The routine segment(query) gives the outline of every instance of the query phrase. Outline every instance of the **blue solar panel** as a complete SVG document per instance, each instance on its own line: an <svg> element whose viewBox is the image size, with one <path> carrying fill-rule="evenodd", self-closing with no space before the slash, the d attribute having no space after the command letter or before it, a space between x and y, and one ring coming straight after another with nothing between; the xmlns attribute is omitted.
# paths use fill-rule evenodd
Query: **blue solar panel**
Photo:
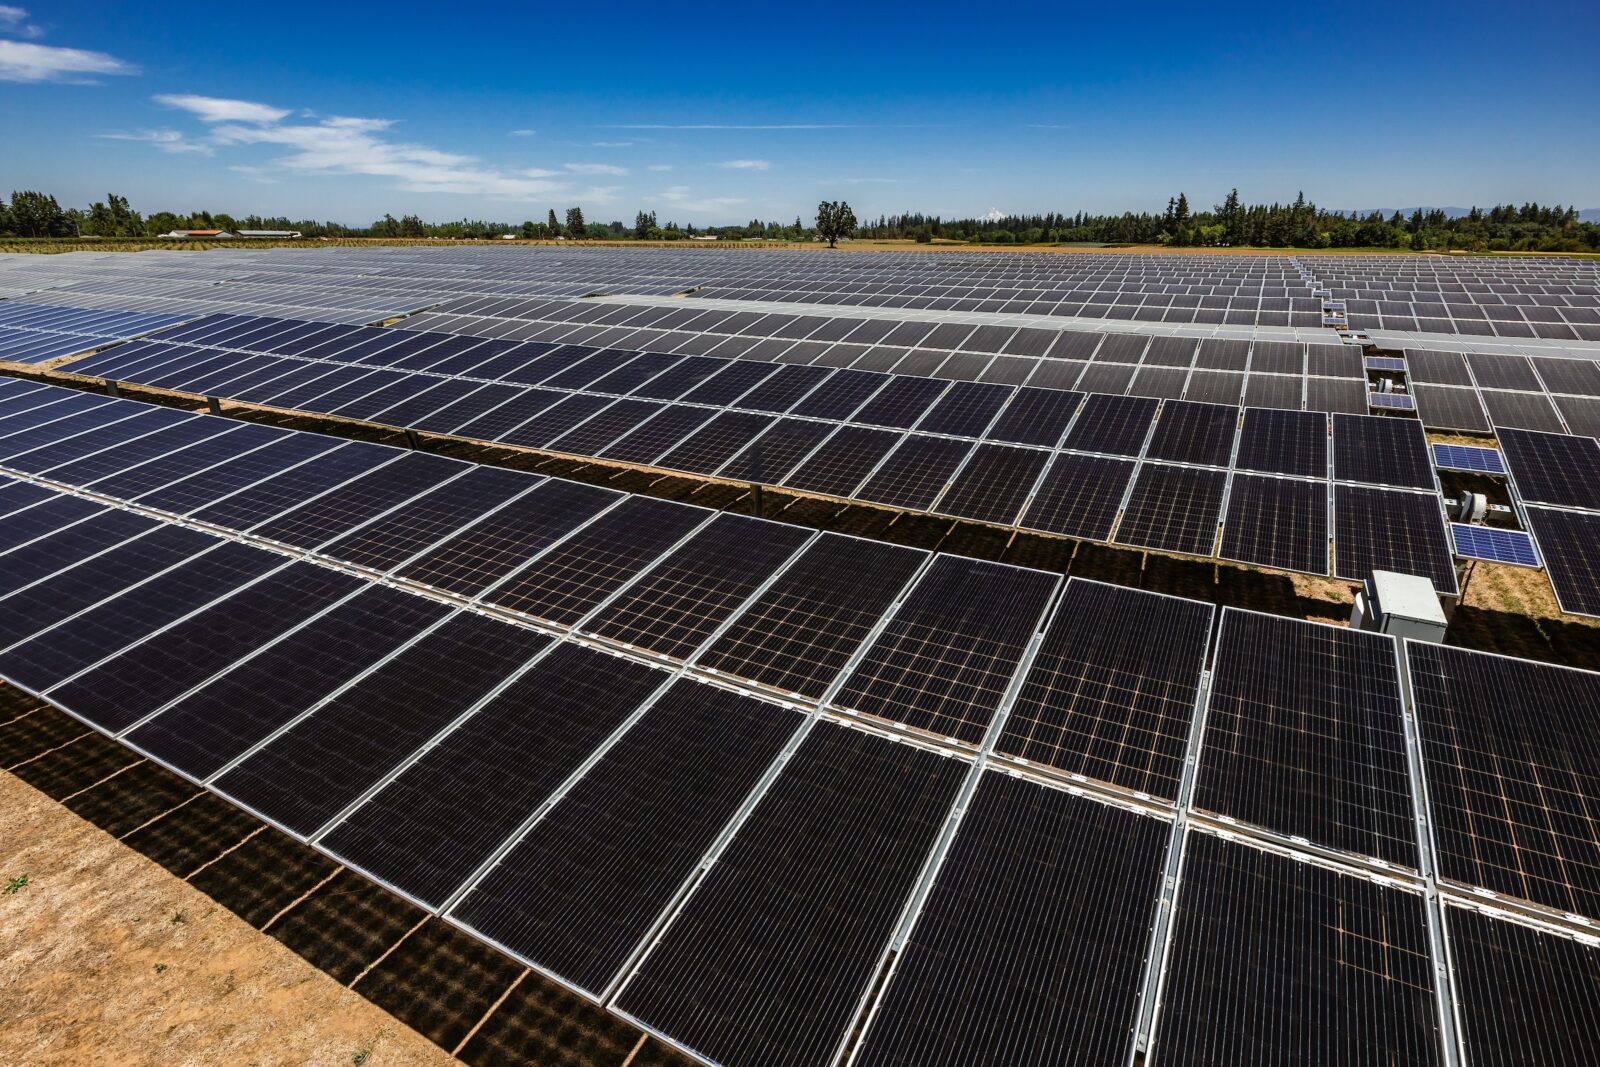
<svg viewBox="0 0 1600 1067"><path fill-rule="evenodd" d="M1432 447L1435 466L1439 468L1502 475L1507 473L1503 458L1497 449L1487 447L1434 443Z"/></svg>
<svg viewBox="0 0 1600 1067"><path fill-rule="evenodd" d="M1414 410L1414 401L1410 395L1394 393L1388 394L1373 392L1368 394L1370 406L1374 408L1405 410Z"/></svg>
<svg viewBox="0 0 1600 1067"><path fill-rule="evenodd" d="M1451 523L1456 556L1537 568L1541 565L1531 537L1525 532Z"/></svg>
<svg viewBox="0 0 1600 1067"><path fill-rule="evenodd" d="M1383 371L1406 371L1406 365L1403 359L1396 357L1374 356L1366 356L1365 365L1368 370Z"/></svg>

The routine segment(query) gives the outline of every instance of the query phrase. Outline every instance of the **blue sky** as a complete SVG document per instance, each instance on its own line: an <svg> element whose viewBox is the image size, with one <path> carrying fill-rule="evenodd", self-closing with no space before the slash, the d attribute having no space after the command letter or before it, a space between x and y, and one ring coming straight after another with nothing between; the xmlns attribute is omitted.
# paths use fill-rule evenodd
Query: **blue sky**
<svg viewBox="0 0 1600 1067"><path fill-rule="evenodd" d="M723 4L504 5L85 3L4 0L0 20L0 187L45 189L74 206L116 190L142 210L223 210L366 222L385 213L518 220L580 203L589 219L631 218L637 209L700 224L813 215L818 199L847 198L862 217L905 210L966 216L987 212L1154 210L1181 189L1197 204L1215 203L1235 184L1247 200L1291 199L1298 190L1330 208L1535 201L1600 208L1600 4L1348 4L1325 8L1249 3L1229 9L1130 2L1078 10L1062 5L853 5Z"/></svg>

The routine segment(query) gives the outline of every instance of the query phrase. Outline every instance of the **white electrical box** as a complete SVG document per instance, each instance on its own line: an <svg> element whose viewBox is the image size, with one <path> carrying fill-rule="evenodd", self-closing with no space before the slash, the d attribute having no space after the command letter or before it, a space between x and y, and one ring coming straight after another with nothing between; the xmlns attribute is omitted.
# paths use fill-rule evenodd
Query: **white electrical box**
<svg viewBox="0 0 1600 1067"><path fill-rule="evenodd" d="M1357 594L1350 621L1352 627L1426 642L1443 643L1448 622L1432 582L1425 577L1375 570L1365 583L1364 591Z"/></svg>

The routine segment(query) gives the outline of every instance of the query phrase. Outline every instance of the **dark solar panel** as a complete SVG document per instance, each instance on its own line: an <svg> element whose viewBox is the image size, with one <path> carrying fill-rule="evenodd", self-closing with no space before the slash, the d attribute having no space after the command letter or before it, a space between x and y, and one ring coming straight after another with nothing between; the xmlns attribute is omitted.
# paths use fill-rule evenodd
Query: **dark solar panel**
<svg viewBox="0 0 1600 1067"><path fill-rule="evenodd" d="M673 448L718 414L712 409L670 404L656 415L596 453L600 457L632 463L647 464Z"/></svg>
<svg viewBox="0 0 1600 1067"><path fill-rule="evenodd" d="M902 435L895 432L846 425L841 427L792 473L781 481L783 485L806 492L837 496L849 496L868 474L902 439Z"/></svg>
<svg viewBox="0 0 1600 1067"><path fill-rule="evenodd" d="M474 596L620 498L615 492L577 483L549 480L536 485L532 491L495 510L472 525L452 535L397 572L396 576L462 596Z"/></svg>
<svg viewBox="0 0 1600 1067"><path fill-rule="evenodd" d="M1600 443L1591 438L1513 429L1500 429L1496 435L1520 498L1527 502L1600 511Z"/></svg>
<svg viewBox="0 0 1600 1067"><path fill-rule="evenodd" d="M956 382L933 406L917 425L918 432L973 437L981 437L1014 391L1010 387L973 382Z"/></svg>
<svg viewBox="0 0 1600 1067"><path fill-rule="evenodd" d="M980 444L957 474L933 509L939 513L1005 526L1013 525L1051 455L1049 451L993 444Z"/></svg>
<svg viewBox="0 0 1600 1067"><path fill-rule="evenodd" d="M1492 428L1475 389L1416 384L1412 388L1419 418L1427 429L1487 432Z"/></svg>
<svg viewBox="0 0 1600 1067"><path fill-rule="evenodd" d="M1471 386L1474 382L1467 370L1462 353L1407 349L1405 354L1409 381L1442 385Z"/></svg>
<svg viewBox="0 0 1600 1067"><path fill-rule="evenodd" d="M736 612L742 603L812 536L806 529L724 513L637 580L585 625L585 630L624 645L676 659L688 658L722 622Z"/></svg>
<svg viewBox="0 0 1600 1067"><path fill-rule="evenodd" d="M835 430L837 424L784 417L716 472L718 477L771 484L779 482Z"/></svg>
<svg viewBox="0 0 1600 1067"><path fill-rule="evenodd" d="M826 1062L845 1037L858 1002L873 979L893 927L969 767L964 763L823 721L816 725L616 1001L621 1010L726 1067L791 1067Z"/></svg>
<svg viewBox="0 0 1600 1067"><path fill-rule="evenodd" d="M307 563L294 563L157 633L52 690L52 699L111 733L120 732L326 608L363 587L360 578Z"/></svg>
<svg viewBox="0 0 1600 1067"><path fill-rule="evenodd" d="M574 625L609 596L632 579L713 514L698 508L644 497L629 497L609 512L557 544L484 596L485 603L561 625Z"/></svg>
<svg viewBox="0 0 1600 1067"><path fill-rule="evenodd" d="M743 394L779 369L771 364L748 361L733 361L682 397L685 402L718 406L732 404ZM635 394L641 396L652 395L641 391Z"/></svg>
<svg viewBox="0 0 1600 1067"><path fill-rule="evenodd" d="M1414 705L1418 717L1439 874L1441 878L1589 918L1600 919L1600 848L1589 816L1600 797L1600 746L1593 728L1593 711L1600 706L1600 674L1411 641L1406 646Z"/></svg>
<svg viewBox="0 0 1600 1067"><path fill-rule="evenodd" d="M672 677L667 672L576 645L562 643L444 737L323 837L322 844L340 857L434 907L440 907L540 806L649 695Z"/></svg>
<svg viewBox="0 0 1600 1067"><path fill-rule="evenodd" d="M1124 397L1096 394L1088 396L1061 447L1082 451L1134 456L1141 454L1159 403L1156 399L1140 397Z"/></svg>
<svg viewBox="0 0 1600 1067"><path fill-rule="evenodd" d="M1600 947L1562 932L1535 929L1523 923L1464 908L1446 910L1462 1044L1474 1067L1522 1067L1533 1064L1580 1064L1600 1061Z"/></svg>
<svg viewBox="0 0 1600 1067"><path fill-rule="evenodd" d="M927 557L925 553L907 548L826 533L801 554L776 582L739 615L731 627L696 661L699 666L813 698L821 697Z"/></svg>
<svg viewBox="0 0 1600 1067"><path fill-rule="evenodd" d="M1020 523L1023 527L1099 541L1107 540L1137 465L1133 460L1059 453L1035 491L1034 497Z"/></svg>
<svg viewBox="0 0 1600 1067"><path fill-rule="evenodd" d="M1193 805L1288 837L1417 869L1417 843L1394 641L1390 637L1323 624L1230 609L1224 612L1212 674L1205 734L1200 754Z"/></svg>
<svg viewBox="0 0 1600 1067"><path fill-rule="evenodd" d="M1141 466L1115 537L1117 543L1163 551L1206 556L1213 553L1228 475L1226 471L1179 467L1147 463Z"/></svg>
<svg viewBox="0 0 1600 1067"><path fill-rule="evenodd" d="M776 421L772 416L737 411L721 413L668 452L653 461L656 466L702 474L711 474L724 465Z"/></svg>
<svg viewBox="0 0 1600 1067"><path fill-rule="evenodd" d="M900 445L852 495L862 499L911 510L924 510L933 503L974 446L969 441L912 434L906 436Z"/></svg>
<svg viewBox="0 0 1600 1067"><path fill-rule="evenodd" d="M717 687L682 680L675 683L546 816L542 817L451 913L455 919L595 995L602 993L650 930L801 720L776 706Z"/></svg>
<svg viewBox="0 0 1600 1067"><path fill-rule="evenodd" d="M1237 407L1169 400L1162 406L1160 416L1146 452L1147 457L1176 462L1226 467L1230 463L1239 416Z"/></svg>
<svg viewBox="0 0 1600 1067"><path fill-rule="evenodd" d="M1417 420L1392 417L1333 414L1334 477L1339 480L1381 485L1433 489L1436 485L1423 427Z"/></svg>
<svg viewBox="0 0 1600 1067"><path fill-rule="evenodd" d="M1189 834L1151 1060L1162 1065L1301 1064L1429 1065L1442 1062L1423 904L1418 894L1196 832Z"/></svg>
<svg viewBox="0 0 1600 1067"><path fill-rule="evenodd" d="M780 367L776 373L738 399L738 406L744 409L774 413L785 412L819 385L829 374L828 368L792 365Z"/></svg>
<svg viewBox="0 0 1600 1067"><path fill-rule="evenodd" d="M1125 1063L1131 1055L1134 1022L1169 828L1161 821L992 772L985 775L968 810L853 1062L868 1067L920 1067L927 1064L986 1064Z"/></svg>
<svg viewBox="0 0 1600 1067"><path fill-rule="evenodd" d="M248 457L258 462L249 469L237 470L237 463L200 474L138 501L142 504L185 513L192 518L226 528L245 530L270 520L327 491L359 477L399 458L403 454L396 450L358 442L348 442L317 456L329 442L325 439L308 440L297 437L280 448L277 444Z"/></svg>
<svg viewBox="0 0 1600 1067"><path fill-rule="evenodd" d="M869 425L903 429L908 428L918 422L951 383L937 379L902 375L894 378L874 395L872 399L852 416L853 422Z"/></svg>
<svg viewBox="0 0 1600 1067"><path fill-rule="evenodd" d="M331 540L474 468L461 462L423 453L408 452L380 469L352 480L292 510L250 528L258 536L285 544L308 549L324 545ZM209 509L198 517L209 519Z"/></svg>
<svg viewBox="0 0 1600 1067"><path fill-rule="evenodd" d="M1600 617L1600 514L1530 506L1526 510L1531 530L1537 542L1559 605L1564 612Z"/></svg>
<svg viewBox="0 0 1600 1067"><path fill-rule="evenodd" d="M618 401L569 431L549 441L547 448L552 451L588 456L596 455L608 445L658 413L664 406L654 402L624 399Z"/></svg>
<svg viewBox="0 0 1600 1067"><path fill-rule="evenodd" d="M832 420L846 419L891 378L887 375L844 369L835 373L793 407L792 413L797 415Z"/></svg>
<svg viewBox="0 0 1600 1067"><path fill-rule="evenodd" d="M450 610L444 604L374 585L189 694L126 736L132 744L194 777L206 778L447 615Z"/></svg>
<svg viewBox="0 0 1600 1067"><path fill-rule="evenodd" d="M1334 575L1351 581L1364 581L1375 568L1430 578L1439 594L1455 595L1457 583L1452 551L1438 497L1429 494L1356 486L1334 485Z"/></svg>
<svg viewBox="0 0 1600 1067"><path fill-rule="evenodd" d="M8 516L0 532L0 552L6 552L38 539L47 537L106 510L106 506L82 497L57 494Z"/></svg>
<svg viewBox="0 0 1600 1067"><path fill-rule="evenodd" d="M1324 481L1305 481L1235 473L1230 486L1220 556L1225 559L1275 568L1324 575L1329 571L1328 484Z"/></svg>
<svg viewBox="0 0 1600 1067"><path fill-rule="evenodd" d="M835 698L836 705L902 723L913 728L975 744L983 738L1059 580L1056 575L942 555L915 585Z"/></svg>
<svg viewBox="0 0 1600 1067"><path fill-rule="evenodd" d="M1210 605L1154 593L1074 579L1068 584L995 748L1013 757L1169 801L1176 798L1213 615Z"/></svg>
<svg viewBox="0 0 1600 1067"><path fill-rule="evenodd" d="M411 753L509 679L552 640L547 636L480 615L461 612L367 677L277 735L217 779L215 787L226 796L299 834L310 835L377 783Z"/></svg>
<svg viewBox="0 0 1600 1067"><path fill-rule="evenodd" d="M1023 387L1017 389L985 436L989 439L1021 444L1053 447L1057 445L1083 398L1083 394L1063 390Z"/></svg>
<svg viewBox="0 0 1600 1067"><path fill-rule="evenodd" d="M1481 389L1479 395L1492 424L1497 428L1513 427L1559 434L1566 432L1566 428L1548 396L1543 393L1515 392Z"/></svg>
<svg viewBox="0 0 1600 1067"><path fill-rule="evenodd" d="M163 573L0 653L0 676L40 693L159 629L287 563L285 557L237 542L223 542L208 552Z"/></svg>

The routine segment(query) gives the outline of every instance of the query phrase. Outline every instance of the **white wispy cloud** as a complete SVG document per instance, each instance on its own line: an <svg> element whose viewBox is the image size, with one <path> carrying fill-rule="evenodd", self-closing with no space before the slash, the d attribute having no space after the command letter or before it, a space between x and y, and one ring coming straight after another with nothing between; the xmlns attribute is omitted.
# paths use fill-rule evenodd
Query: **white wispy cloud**
<svg viewBox="0 0 1600 1067"><path fill-rule="evenodd" d="M573 174L584 175L603 175L622 176L627 174L628 170L623 167L609 164L597 163L569 163L564 164L565 169Z"/></svg>
<svg viewBox="0 0 1600 1067"><path fill-rule="evenodd" d="M187 94L162 94L154 97L155 101L162 105L187 111L206 123L230 122L242 122L258 124L269 124L278 122L290 115L291 110L254 102Z"/></svg>
<svg viewBox="0 0 1600 1067"><path fill-rule="evenodd" d="M257 183L266 184L277 184L280 180L273 176L267 168L244 165L233 165L227 169Z"/></svg>
<svg viewBox="0 0 1600 1067"><path fill-rule="evenodd" d="M1029 123L1026 128L1037 129L1063 130L1072 128L1070 124L1046 123Z"/></svg>
<svg viewBox="0 0 1600 1067"><path fill-rule="evenodd" d="M792 124L725 124L711 123L689 124L639 124L602 124L594 128L607 129L667 130L819 130L869 128L853 124L818 124L814 123Z"/></svg>
<svg viewBox="0 0 1600 1067"><path fill-rule="evenodd" d="M649 171L654 172L665 172L673 170L673 166L668 164L653 164L645 168Z"/></svg>
<svg viewBox="0 0 1600 1067"><path fill-rule="evenodd" d="M596 141L588 143L590 147L611 148L619 148L632 147L638 142L630 141Z"/></svg>
<svg viewBox="0 0 1600 1067"><path fill-rule="evenodd" d="M103 139L148 143L161 151L174 154L188 153L209 155L213 154L213 150L209 145L188 140L181 132L169 129L154 129L134 131L116 131L95 135Z"/></svg>
<svg viewBox="0 0 1600 1067"><path fill-rule="evenodd" d="M822 180L821 184L845 184L849 185L868 184L894 184L899 183L900 179L888 177L845 177Z"/></svg>
<svg viewBox="0 0 1600 1067"><path fill-rule="evenodd" d="M508 135L518 137L531 137L536 135L537 130L529 128L511 130Z"/></svg>
<svg viewBox="0 0 1600 1067"><path fill-rule="evenodd" d="M0 4L0 33L28 38L37 38L44 35L44 30L41 26L27 22L29 12L19 7Z"/></svg>
<svg viewBox="0 0 1600 1067"><path fill-rule="evenodd" d="M694 196L691 187L679 185L666 188L654 196L646 199L672 209L699 214L712 214L732 208L747 202L746 198L734 197Z"/></svg>
<svg viewBox="0 0 1600 1067"><path fill-rule="evenodd" d="M31 83L52 82L74 84L94 84L97 76L138 74L138 67L105 53L71 48L46 46L22 41L0 40L0 81Z"/></svg>
<svg viewBox="0 0 1600 1067"><path fill-rule="evenodd" d="M725 169L744 170L757 170L764 171L770 168L771 164L766 160L742 159L724 161L715 165Z"/></svg>

